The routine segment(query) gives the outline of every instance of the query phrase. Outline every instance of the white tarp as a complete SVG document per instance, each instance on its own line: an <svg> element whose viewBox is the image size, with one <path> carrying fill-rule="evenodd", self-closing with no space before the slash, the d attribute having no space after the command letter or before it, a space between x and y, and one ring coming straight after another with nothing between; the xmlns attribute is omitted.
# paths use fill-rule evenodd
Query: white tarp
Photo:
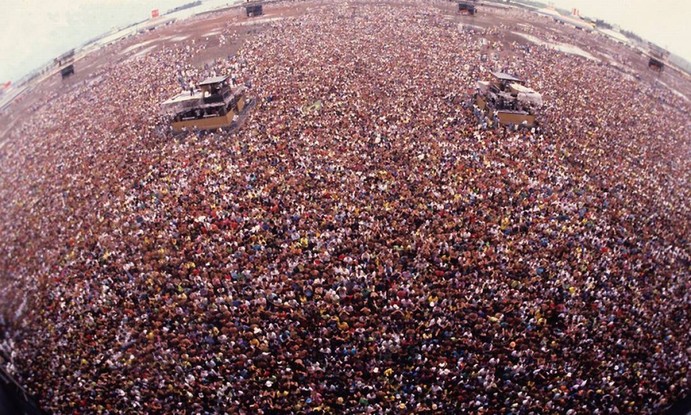
<svg viewBox="0 0 691 415"><path fill-rule="evenodd" d="M199 107L202 102L202 93L198 91L191 95L189 92L184 92L177 95L162 103L161 104L161 109L164 114L171 115L175 115L180 112L198 107Z"/></svg>
<svg viewBox="0 0 691 415"><path fill-rule="evenodd" d="M532 105L534 105L540 108L543 104L542 98L540 94L534 91L530 93L519 93L517 98L521 102L528 103Z"/></svg>
<svg viewBox="0 0 691 415"><path fill-rule="evenodd" d="M509 86L513 91L517 92L517 97L519 102L528 103L539 107L543 105L541 94L529 88L519 84L515 83L511 83Z"/></svg>
<svg viewBox="0 0 691 415"><path fill-rule="evenodd" d="M487 93L487 92L489 88L489 82L487 81L477 81L477 83L476 88L482 93Z"/></svg>

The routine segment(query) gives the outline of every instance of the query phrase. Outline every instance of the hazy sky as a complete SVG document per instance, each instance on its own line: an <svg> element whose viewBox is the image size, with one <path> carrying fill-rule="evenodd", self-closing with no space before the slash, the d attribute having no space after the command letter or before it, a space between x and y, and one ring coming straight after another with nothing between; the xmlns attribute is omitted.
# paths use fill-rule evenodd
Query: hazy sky
<svg viewBox="0 0 691 415"><path fill-rule="evenodd" d="M574 8L579 9L581 16L587 16L593 18L599 18L611 23L620 25L624 29L632 31L644 38L653 42L690 61L691 57L691 0L542 0L551 3L558 7L570 10Z"/></svg>
<svg viewBox="0 0 691 415"><path fill-rule="evenodd" d="M0 0L0 83L9 80L16 80L31 70L72 48L98 35L117 27L145 19L149 16L151 9L158 8L162 12L193 0ZM559 7L569 9L577 7L582 15L605 20L631 30L652 41L691 61L691 22L691 0L547 0Z"/></svg>
<svg viewBox="0 0 691 415"><path fill-rule="evenodd" d="M72 48L76 47L89 40L116 27L121 27L148 18L152 9L158 8L163 13L176 6L187 3L194 0L0 0L0 68L0 83L6 80L16 80L31 70L49 61Z"/></svg>

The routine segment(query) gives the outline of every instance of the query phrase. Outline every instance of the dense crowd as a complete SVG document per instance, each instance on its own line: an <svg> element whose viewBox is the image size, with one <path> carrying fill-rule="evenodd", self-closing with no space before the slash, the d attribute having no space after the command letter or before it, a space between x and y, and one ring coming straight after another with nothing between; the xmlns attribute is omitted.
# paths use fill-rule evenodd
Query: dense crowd
<svg viewBox="0 0 691 415"><path fill-rule="evenodd" d="M688 100L630 78L608 64L534 45L528 49L505 39L504 30L461 30L435 6L421 2L394 5L352 2L311 9L313 13L275 21L248 39L238 54L200 68L188 63L204 44L191 41L116 65L44 105L14 131L0 151L0 310L12 324L10 354L19 379L54 413L403 414L656 414L689 392L689 147ZM211 74L232 74L256 102L238 131L173 135L157 110L158 103L188 84ZM517 75L545 96L540 129L480 128L471 101L475 82L496 68ZM496 63L481 60L496 48L514 56ZM535 25L534 36L548 36Z"/></svg>

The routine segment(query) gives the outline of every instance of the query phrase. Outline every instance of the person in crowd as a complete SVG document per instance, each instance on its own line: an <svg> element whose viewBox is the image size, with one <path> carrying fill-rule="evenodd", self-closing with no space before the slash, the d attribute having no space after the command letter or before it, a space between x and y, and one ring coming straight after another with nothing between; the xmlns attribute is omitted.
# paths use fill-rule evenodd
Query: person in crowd
<svg viewBox="0 0 691 415"><path fill-rule="evenodd" d="M649 86L595 61L540 46L521 48L504 37L511 27L458 30L429 2L415 1L409 4L336 3L311 14L276 20L247 39L239 52L200 69L188 63L205 48L203 41L166 47L103 71L93 86L80 85L50 100L13 131L0 149L0 310L8 317L22 315L11 327L11 355L19 379L54 413L277 414L655 414L689 392L689 170L688 101L663 88ZM210 74L231 74L256 102L237 131L174 134L154 109L182 85L196 84ZM539 113L540 129L502 128L478 110L464 93L496 68L517 75L543 94L546 104ZM480 58L502 47L515 57L493 69ZM557 37L534 24L534 37ZM237 41L229 25L222 34L229 43ZM515 10L524 22L539 19Z"/></svg>

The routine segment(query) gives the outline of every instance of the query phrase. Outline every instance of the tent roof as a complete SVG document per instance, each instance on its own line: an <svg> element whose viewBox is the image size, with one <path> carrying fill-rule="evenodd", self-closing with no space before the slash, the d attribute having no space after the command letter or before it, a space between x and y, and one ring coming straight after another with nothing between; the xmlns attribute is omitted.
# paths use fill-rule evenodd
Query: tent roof
<svg viewBox="0 0 691 415"><path fill-rule="evenodd" d="M198 101L202 98L202 94L200 91L196 91L192 96L189 92L183 92L163 102L162 105L167 105L176 104L184 102L194 101Z"/></svg>
<svg viewBox="0 0 691 415"><path fill-rule="evenodd" d="M506 73L495 71L497 72L492 72L492 75L497 78L501 80L516 82L523 82L522 80L512 75Z"/></svg>
<svg viewBox="0 0 691 415"><path fill-rule="evenodd" d="M532 89L520 84L516 83L511 83L510 85L509 83L510 88L511 88L517 92L530 93L536 92Z"/></svg>
<svg viewBox="0 0 691 415"><path fill-rule="evenodd" d="M222 82L229 78L227 75L225 76L210 77L204 80L200 83L199 82L199 86L217 84Z"/></svg>

